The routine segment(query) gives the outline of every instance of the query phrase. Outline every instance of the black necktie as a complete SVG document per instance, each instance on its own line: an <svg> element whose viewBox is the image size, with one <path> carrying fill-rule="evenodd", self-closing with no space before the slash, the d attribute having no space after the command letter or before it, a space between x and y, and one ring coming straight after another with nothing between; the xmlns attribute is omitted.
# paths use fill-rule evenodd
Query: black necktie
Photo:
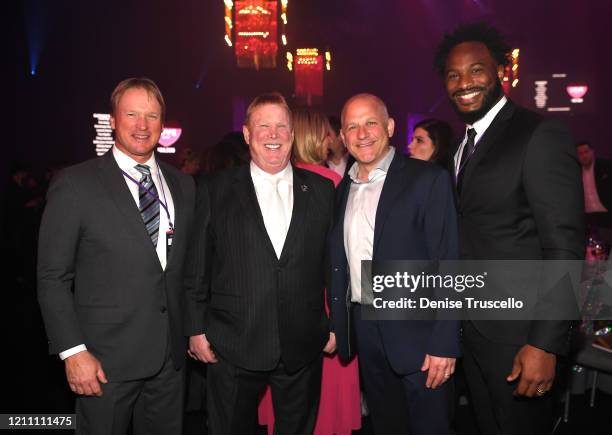
<svg viewBox="0 0 612 435"><path fill-rule="evenodd" d="M157 244L160 220L160 206L157 197L157 191L151 175L151 171L148 165L139 164L134 167L143 175L140 181L139 194L139 210L148 233L155 247Z"/></svg>
<svg viewBox="0 0 612 435"><path fill-rule="evenodd" d="M474 128L469 128L467 131L467 140L462 153L459 166L459 171L460 173L463 169L467 160L472 154L474 149L475 143L476 132Z"/></svg>
<svg viewBox="0 0 612 435"><path fill-rule="evenodd" d="M465 171L465 167L469 159L474 152L476 132L474 128L469 128L467 131L467 140L462 152L459 164L457 175L457 189L460 194L461 192L463 176Z"/></svg>

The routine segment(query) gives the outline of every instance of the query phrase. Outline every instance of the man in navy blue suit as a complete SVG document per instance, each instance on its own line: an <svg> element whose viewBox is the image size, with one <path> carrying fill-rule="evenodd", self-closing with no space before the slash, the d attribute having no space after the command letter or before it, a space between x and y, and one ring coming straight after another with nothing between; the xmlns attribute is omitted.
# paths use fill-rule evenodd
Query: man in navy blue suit
<svg viewBox="0 0 612 435"><path fill-rule="evenodd" d="M441 260L457 258L457 228L452 186L449 174L439 167L428 162L411 159L397 152L388 142L394 131L394 122L381 98L368 94L357 94L345 103L342 113L342 138L355 161L337 191L335 222L330 238L332 269L331 290L332 326L336 334L339 355L346 361L354 356L356 345L365 391L375 434L396 434L409 430L412 435L450 433L450 415L452 388L449 380L455 369L455 360L459 353L459 323L455 321L415 320L366 320L365 311L371 308L371 302L361 294L361 260Z"/></svg>

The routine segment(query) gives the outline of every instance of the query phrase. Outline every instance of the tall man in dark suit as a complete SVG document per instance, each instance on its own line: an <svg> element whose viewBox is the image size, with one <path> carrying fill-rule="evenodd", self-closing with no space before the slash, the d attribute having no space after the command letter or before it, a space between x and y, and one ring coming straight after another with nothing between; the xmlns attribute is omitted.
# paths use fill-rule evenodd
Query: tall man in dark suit
<svg viewBox="0 0 612 435"><path fill-rule="evenodd" d="M155 83L145 78L133 78L120 82L111 96L111 125L115 131L115 145L106 155L68 168L57 175L50 188L40 231L38 269L38 296L48 336L51 353L58 353L65 363L67 379L72 390L77 394L77 433L98 434L124 434L133 420L134 434L180 434L182 423L183 367L186 354L186 341L183 334L183 263L192 221L195 193L192 179L164 163L156 160L153 152L161 133L165 109L163 97Z"/></svg>
<svg viewBox="0 0 612 435"><path fill-rule="evenodd" d="M514 104L503 95L501 82L508 59L509 48L497 31L483 24L464 26L445 36L436 53L436 66L444 79L449 99L466 126L466 133L454 157L458 197L460 255L462 259L483 260L564 260L581 259L584 254L582 211L583 201L579 167L570 135L560 123L543 118ZM569 322L540 320L530 321L467 321L463 323L464 365L479 427L483 434L545 434L552 429L552 401L549 392L553 384L557 355L567 352Z"/></svg>
<svg viewBox="0 0 612 435"><path fill-rule="evenodd" d="M409 158L397 152L388 144L394 130L394 120L389 117L386 106L377 96L359 93L345 103L342 113L342 137L355 162L338 188L334 224L330 239L332 270L331 284L333 329L336 334L339 354L346 361L354 355L356 345L364 386L375 434L401 434L409 428L411 434L450 434L450 406L452 389L447 381L454 372L455 359L459 354L459 322L428 320L366 320L362 315L371 303L362 293L361 260L433 260L454 259L457 255L457 228L452 186L449 174L437 165ZM397 408L397 395L408 406Z"/></svg>
<svg viewBox="0 0 612 435"><path fill-rule="evenodd" d="M329 331L328 319L324 309L324 276L326 238L331 224L334 189L330 181L316 174L293 167L290 162L293 133L291 113L281 94L266 94L256 98L249 106L243 131L252 159L250 164L219 173L198 186L196 218L197 223L188 286L189 299L186 331L190 338L190 355L208 365L208 406L209 428L214 435L246 434L255 432L257 405L266 385L270 383L275 414L275 434L311 434L314 428L321 387L322 351L334 352L336 339Z"/></svg>

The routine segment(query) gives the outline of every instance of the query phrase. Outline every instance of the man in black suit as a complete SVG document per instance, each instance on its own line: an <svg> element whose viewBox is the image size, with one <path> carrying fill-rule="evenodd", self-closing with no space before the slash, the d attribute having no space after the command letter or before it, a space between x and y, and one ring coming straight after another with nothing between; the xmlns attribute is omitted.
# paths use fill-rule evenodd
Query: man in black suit
<svg viewBox="0 0 612 435"><path fill-rule="evenodd" d="M131 78L118 83L111 97L111 125L115 132L115 145L106 155L68 168L57 175L51 185L40 231L38 269L38 296L48 336L51 353L58 353L64 361L70 388L76 393L77 433L98 434L124 434L133 420L133 432L139 434L180 434L182 425L183 368L187 343L183 334L183 264L192 222L195 192L192 179L154 157L154 149L161 134L165 108L163 97L155 83L145 78Z"/></svg>
<svg viewBox="0 0 612 435"><path fill-rule="evenodd" d="M612 162L608 160L596 158L590 143L585 141L577 143L577 153L582 169L582 176L584 189L585 203L585 210L587 222L592 228L592 232L597 232L599 237L603 238L608 243L612 243L612 219L610 211L612 204Z"/></svg>
<svg viewBox="0 0 612 435"><path fill-rule="evenodd" d="M438 47L435 65L444 80L449 99L466 126L466 133L454 157L458 200L460 255L463 260L579 260L584 256L583 203L580 169L569 132L559 122L549 120L515 105L503 95L501 82L508 59L509 47L495 29L481 24L463 26L445 37ZM482 434L544 434L552 430L552 398L549 392L554 381L557 356L567 353L569 322L539 320L529 321L467 321L463 323L464 365L479 426Z"/></svg>
<svg viewBox="0 0 612 435"><path fill-rule="evenodd" d="M376 434L450 434L452 384L447 382L454 372L455 360L459 355L459 321L369 319L366 311L371 312L373 302L363 290L361 261L415 260L419 261L456 259L458 248L456 218L452 185L448 172L433 164L409 158L397 152L388 142L394 131L394 123L381 99L371 94L357 94L345 103L342 113L342 137L355 162L338 188L334 224L330 239L332 268L331 291L332 326L337 338L339 354L345 361L357 354L373 428Z"/></svg>
<svg viewBox="0 0 612 435"><path fill-rule="evenodd" d="M210 433L217 435L253 433L256 427L257 405L266 385L270 383L275 414L275 434L311 434L314 427L321 388L322 352L334 352L336 339L329 331L328 319L324 309L324 275L326 237L331 224L334 189L330 181L316 174L293 167L290 162L293 133L291 113L281 94L266 94L256 98L248 108L243 132L251 154L250 164L219 173L198 185L196 217L197 224L191 256L193 260L187 287L189 298L186 331L190 338L190 355L208 365L208 412Z"/></svg>

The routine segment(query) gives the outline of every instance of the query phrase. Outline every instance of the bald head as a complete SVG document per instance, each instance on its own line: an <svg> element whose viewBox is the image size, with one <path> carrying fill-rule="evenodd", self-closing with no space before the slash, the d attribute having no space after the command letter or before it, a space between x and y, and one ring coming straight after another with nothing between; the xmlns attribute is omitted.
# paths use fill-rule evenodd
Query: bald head
<svg viewBox="0 0 612 435"><path fill-rule="evenodd" d="M377 96L372 94L366 93L361 93L353 96L348 99L345 103L342 110L341 115L341 120L342 128L344 128L345 124L346 115L347 109L351 104L356 103L362 101L369 101L373 103L378 109L382 111L382 115L385 121L389 119L388 109L385 103Z"/></svg>
<svg viewBox="0 0 612 435"><path fill-rule="evenodd" d="M342 111L342 127L341 136L350 154L354 157L358 164L358 178L367 181L369 173L387 153L389 149L389 140L394 131L394 120L390 118L385 103L379 98L370 94L359 94L350 98L345 104Z"/></svg>

